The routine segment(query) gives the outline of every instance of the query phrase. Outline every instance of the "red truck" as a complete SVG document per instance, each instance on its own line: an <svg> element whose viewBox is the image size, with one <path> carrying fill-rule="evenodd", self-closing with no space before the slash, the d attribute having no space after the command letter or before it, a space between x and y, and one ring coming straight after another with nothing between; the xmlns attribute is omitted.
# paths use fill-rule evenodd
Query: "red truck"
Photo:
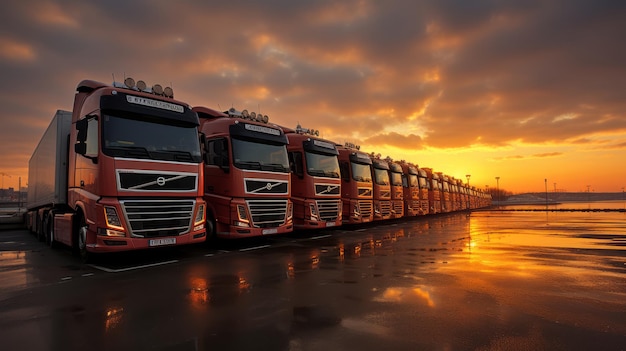
<svg viewBox="0 0 626 351"><path fill-rule="evenodd" d="M29 185L26 221L27 227L50 245L62 243L74 248L86 262L93 253L106 253L203 242L206 238L204 211L202 165L202 158L198 136L199 119L187 104L173 99L173 91L158 84L150 88L143 82L128 78L122 83L105 84L86 79L77 86L72 112L58 110L29 161Z"/></svg>
<svg viewBox="0 0 626 351"><path fill-rule="evenodd" d="M415 165L402 160L400 164L402 171L403 196L404 200L404 212L405 216L416 216L420 214L420 192L418 176L418 167Z"/></svg>
<svg viewBox="0 0 626 351"><path fill-rule="evenodd" d="M436 214L442 212L442 200L441 202L442 194L442 186L440 178L438 173L434 172L431 168L423 168L427 175L427 179L430 184L430 188L428 198L429 200L430 214Z"/></svg>
<svg viewBox="0 0 626 351"><path fill-rule="evenodd" d="M353 224L371 222L373 219L373 194L372 175L371 171L372 163L370 156L366 153L362 152L358 146L347 142L345 145L337 145L339 165L342 182L341 183L342 215L343 224Z"/></svg>
<svg viewBox="0 0 626 351"><path fill-rule="evenodd" d="M452 211L452 205L450 189L450 182L449 177L441 172L438 172L440 182L441 190L441 211L445 213Z"/></svg>
<svg viewBox="0 0 626 351"><path fill-rule="evenodd" d="M289 142L287 148L292 174L292 180L291 198L294 208L293 220L295 229L318 229L342 225L341 183L337 148L335 143L318 137L320 132L306 128L302 128L299 123L295 129L283 128Z"/></svg>
<svg viewBox="0 0 626 351"><path fill-rule="evenodd" d="M194 107L193 111L197 113L200 120L200 128L204 159L204 198L207 204L206 215L207 237L240 238L287 233L293 231L293 207L291 198L291 177L287 151L288 140L281 127L270 124L267 116L245 110L239 111L232 108L225 112L221 112L205 107Z"/></svg>
<svg viewBox="0 0 626 351"><path fill-rule="evenodd" d="M376 155L370 154L372 164L371 173L372 171L373 186L374 221L385 220L390 219L392 215L391 198L391 189L389 175L389 164L384 160L380 159L380 154Z"/></svg>
<svg viewBox="0 0 626 351"><path fill-rule="evenodd" d="M429 194L431 191L431 183L428 179L428 173L423 169L418 167L417 170L418 174L419 196L419 214L424 215L431 213L431 208L429 198Z"/></svg>
<svg viewBox="0 0 626 351"><path fill-rule="evenodd" d="M391 200L391 217L392 219L404 217L404 206L403 175L403 170L401 164L392 160L392 159L388 157L384 160L388 163L389 169L388 173L389 175L390 184Z"/></svg>

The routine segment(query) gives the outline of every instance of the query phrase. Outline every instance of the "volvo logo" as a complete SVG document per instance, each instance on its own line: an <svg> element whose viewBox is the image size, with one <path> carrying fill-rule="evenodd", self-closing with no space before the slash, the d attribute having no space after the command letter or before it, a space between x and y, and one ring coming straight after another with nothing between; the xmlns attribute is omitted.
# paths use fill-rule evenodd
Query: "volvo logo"
<svg viewBox="0 0 626 351"><path fill-rule="evenodd" d="M267 190L271 190L273 186L272 184L268 183L267 184L265 187Z"/></svg>
<svg viewBox="0 0 626 351"><path fill-rule="evenodd" d="M164 186L166 182L165 178L163 176L159 176L156 181L157 185L162 186Z"/></svg>

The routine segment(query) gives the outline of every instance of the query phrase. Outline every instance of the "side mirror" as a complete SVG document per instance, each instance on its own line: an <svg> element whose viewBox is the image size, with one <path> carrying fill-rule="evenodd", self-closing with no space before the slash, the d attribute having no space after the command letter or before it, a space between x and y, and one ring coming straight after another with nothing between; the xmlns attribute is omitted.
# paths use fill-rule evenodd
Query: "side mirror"
<svg viewBox="0 0 626 351"><path fill-rule="evenodd" d="M75 153L84 156L86 153L86 144L83 142L79 142L74 145Z"/></svg>

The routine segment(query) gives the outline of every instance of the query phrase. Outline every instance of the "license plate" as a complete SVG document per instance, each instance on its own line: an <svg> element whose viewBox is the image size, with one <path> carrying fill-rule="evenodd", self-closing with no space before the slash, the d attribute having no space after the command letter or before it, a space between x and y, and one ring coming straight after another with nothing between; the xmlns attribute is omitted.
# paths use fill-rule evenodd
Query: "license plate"
<svg viewBox="0 0 626 351"><path fill-rule="evenodd" d="M271 229L264 229L262 232L263 235L270 234L276 234L278 230L275 228Z"/></svg>
<svg viewBox="0 0 626 351"><path fill-rule="evenodd" d="M326 227L333 227L335 226L335 222L326 222Z"/></svg>
<svg viewBox="0 0 626 351"><path fill-rule="evenodd" d="M149 242L149 246L156 246L169 245L176 244L176 238L162 238L158 239L150 239Z"/></svg>

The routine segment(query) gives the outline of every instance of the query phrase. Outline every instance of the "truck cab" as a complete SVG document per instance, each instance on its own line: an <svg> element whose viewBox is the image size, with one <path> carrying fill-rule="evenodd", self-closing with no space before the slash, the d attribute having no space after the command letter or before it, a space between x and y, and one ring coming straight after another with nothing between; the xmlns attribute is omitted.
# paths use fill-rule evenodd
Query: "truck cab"
<svg viewBox="0 0 626 351"><path fill-rule="evenodd" d="M65 113L58 111L49 129L66 130L64 133L45 133L29 163L29 180L35 190L29 193L29 227L41 234L50 245L60 242L76 248L85 260L92 253L105 253L203 242L206 238L204 212L205 203L201 196L203 181L201 164L202 158L197 134L199 122L196 113L185 103L173 99L173 91L156 84L150 88L143 82L128 78L122 83L105 84L86 79L77 86L71 118L59 118ZM66 128L57 128L54 123L67 123ZM44 156L55 153L56 161ZM58 156L66 157L66 163ZM56 145L53 150L48 145Z"/></svg>
<svg viewBox="0 0 626 351"><path fill-rule="evenodd" d="M418 174L418 167L415 165L402 160L400 164L402 171L402 180L404 204L404 212L405 216L410 217L416 216L420 214L420 192Z"/></svg>
<svg viewBox="0 0 626 351"><path fill-rule="evenodd" d="M371 171L372 163L371 159L367 153L360 151L360 146L350 143L343 145L337 145L339 163L342 182L341 181L342 216L343 224L354 224L370 222L373 220L373 192L372 175Z"/></svg>
<svg viewBox="0 0 626 351"><path fill-rule="evenodd" d="M270 123L267 116L245 110L241 111L231 108L223 113L206 107L199 106L192 109L200 117L200 128L204 159L204 198L207 203L207 234L211 237L217 237L231 239L287 233L293 231L293 205L291 199L291 176L287 151L288 140L281 128Z"/></svg>
<svg viewBox="0 0 626 351"><path fill-rule="evenodd" d="M319 138L319 131L303 128L298 124L295 129L283 128L289 142L287 149L292 175L292 185L291 198L294 210L293 219L295 229L318 229L342 225L341 182L337 148L334 142Z"/></svg>
<svg viewBox="0 0 626 351"><path fill-rule="evenodd" d="M430 211L430 214L437 214L442 212L442 200L441 202L442 194L442 187L439 174L435 172L430 168L423 168L427 176L427 180L429 184L429 191L428 195Z"/></svg>
<svg viewBox="0 0 626 351"><path fill-rule="evenodd" d="M394 161L388 157L384 160L388 163L389 169L388 173L389 175L390 184L391 200L391 217L392 219L404 217L404 201L403 180L402 178L403 174L401 164Z"/></svg>
<svg viewBox="0 0 626 351"><path fill-rule="evenodd" d="M374 221L385 220L390 219L392 215L391 194L391 188L389 174L389 164L384 160L380 159L380 154L376 155L372 153L370 157L372 160L372 165L373 193L374 215Z"/></svg>

